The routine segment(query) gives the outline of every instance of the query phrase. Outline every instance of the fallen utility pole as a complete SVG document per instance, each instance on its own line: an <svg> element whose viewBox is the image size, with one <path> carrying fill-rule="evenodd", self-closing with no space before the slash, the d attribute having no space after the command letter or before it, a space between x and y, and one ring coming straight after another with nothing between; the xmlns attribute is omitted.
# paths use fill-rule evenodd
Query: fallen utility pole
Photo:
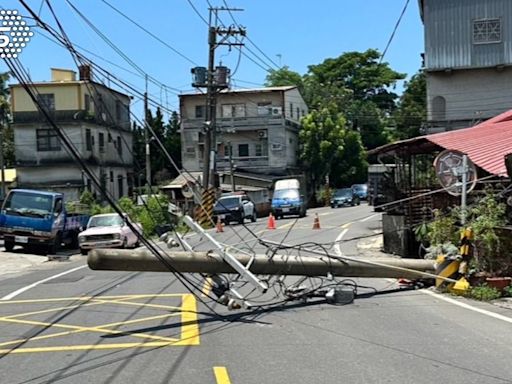
<svg viewBox="0 0 512 384"><path fill-rule="evenodd" d="M334 276L347 277L397 278L414 279L425 277L431 277L435 271L434 260L379 258L379 266L369 260L347 261L325 257L317 257L282 255L274 255L271 259L266 255L260 255L252 256L244 254L236 254L232 256L240 263L244 265L250 264L250 269L253 274L260 275L292 275L313 277L314 276L326 276L330 274ZM138 271L149 272L169 272L168 268L148 250L144 249L135 250L97 249L89 253L88 260L89 267L94 270ZM220 255L209 252L166 252L160 251L161 256L167 258L177 272L188 273L221 274L234 274L238 273L235 269L225 262Z"/></svg>

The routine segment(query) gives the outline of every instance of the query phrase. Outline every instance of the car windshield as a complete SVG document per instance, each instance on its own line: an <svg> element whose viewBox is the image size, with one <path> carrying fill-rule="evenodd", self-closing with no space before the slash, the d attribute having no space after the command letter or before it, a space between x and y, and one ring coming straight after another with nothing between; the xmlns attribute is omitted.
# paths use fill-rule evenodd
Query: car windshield
<svg viewBox="0 0 512 384"><path fill-rule="evenodd" d="M99 216L93 216L90 220L87 228L98 227L119 226L123 225L124 221L123 222L123 218L116 214L115 215Z"/></svg>
<svg viewBox="0 0 512 384"><path fill-rule="evenodd" d="M340 189L336 190L335 194L333 195L336 197L351 197L352 195L352 190L348 188L344 188L346 189Z"/></svg>
<svg viewBox="0 0 512 384"><path fill-rule="evenodd" d="M223 198L219 199L215 205L215 208L222 209L228 209L236 207L239 205L240 199L237 197L226 197L228 198Z"/></svg>
<svg viewBox="0 0 512 384"><path fill-rule="evenodd" d="M354 185L352 188L357 191L363 191L363 192L367 190L367 185L365 184L357 184L359 185Z"/></svg>
<svg viewBox="0 0 512 384"><path fill-rule="evenodd" d="M14 213L19 215L36 216L44 216L52 212L53 199L52 196L47 195L43 195L27 192L16 191L10 194L5 202L4 207L5 210L10 213Z"/></svg>
<svg viewBox="0 0 512 384"><path fill-rule="evenodd" d="M274 199L297 199L299 198L299 194L298 190L290 189L286 189L288 190L278 190L274 191L274 196L273 194Z"/></svg>

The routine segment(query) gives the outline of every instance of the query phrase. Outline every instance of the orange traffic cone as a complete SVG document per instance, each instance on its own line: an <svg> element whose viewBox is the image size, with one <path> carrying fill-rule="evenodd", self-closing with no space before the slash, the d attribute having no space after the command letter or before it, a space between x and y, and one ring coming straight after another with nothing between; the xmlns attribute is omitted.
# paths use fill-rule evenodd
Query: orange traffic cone
<svg viewBox="0 0 512 384"><path fill-rule="evenodd" d="M272 230L276 229L275 220L274 216L270 212L268 219L267 229L271 229Z"/></svg>
<svg viewBox="0 0 512 384"><path fill-rule="evenodd" d="M316 213L314 220L313 229L320 229L320 223L318 213Z"/></svg>
<svg viewBox="0 0 512 384"><path fill-rule="evenodd" d="M216 229L216 233L224 232L223 227L223 225L219 216L217 219Z"/></svg>

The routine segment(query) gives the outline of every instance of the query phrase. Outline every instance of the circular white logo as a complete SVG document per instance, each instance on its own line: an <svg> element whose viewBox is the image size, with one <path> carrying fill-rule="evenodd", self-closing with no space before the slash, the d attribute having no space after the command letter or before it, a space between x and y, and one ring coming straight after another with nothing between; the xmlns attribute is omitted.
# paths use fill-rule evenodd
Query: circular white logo
<svg viewBox="0 0 512 384"><path fill-rule="evenodd" d="M0 58L17 58L18 55L30 40L33 35L26 23L18 13L16 10L2 10L0 12Z"/></svg>

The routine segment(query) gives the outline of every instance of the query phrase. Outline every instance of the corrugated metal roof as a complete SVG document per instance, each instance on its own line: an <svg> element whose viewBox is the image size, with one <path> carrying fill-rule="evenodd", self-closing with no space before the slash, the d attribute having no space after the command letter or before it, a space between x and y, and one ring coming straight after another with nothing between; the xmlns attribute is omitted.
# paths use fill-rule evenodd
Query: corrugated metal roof
<svg viewBox="0 0 512 384"><path fill-rule="evenodd" d="M512 152L512 109L475 126L459 130L439 133L396 142L375 149L368 152L371 154L381 154L395 152L398 148L411 147L416 147L420 145L431 143L445 149L451 149L460 151L467 154L474 164L491 174L500 175L507 175L504 156Z"/></svg>

